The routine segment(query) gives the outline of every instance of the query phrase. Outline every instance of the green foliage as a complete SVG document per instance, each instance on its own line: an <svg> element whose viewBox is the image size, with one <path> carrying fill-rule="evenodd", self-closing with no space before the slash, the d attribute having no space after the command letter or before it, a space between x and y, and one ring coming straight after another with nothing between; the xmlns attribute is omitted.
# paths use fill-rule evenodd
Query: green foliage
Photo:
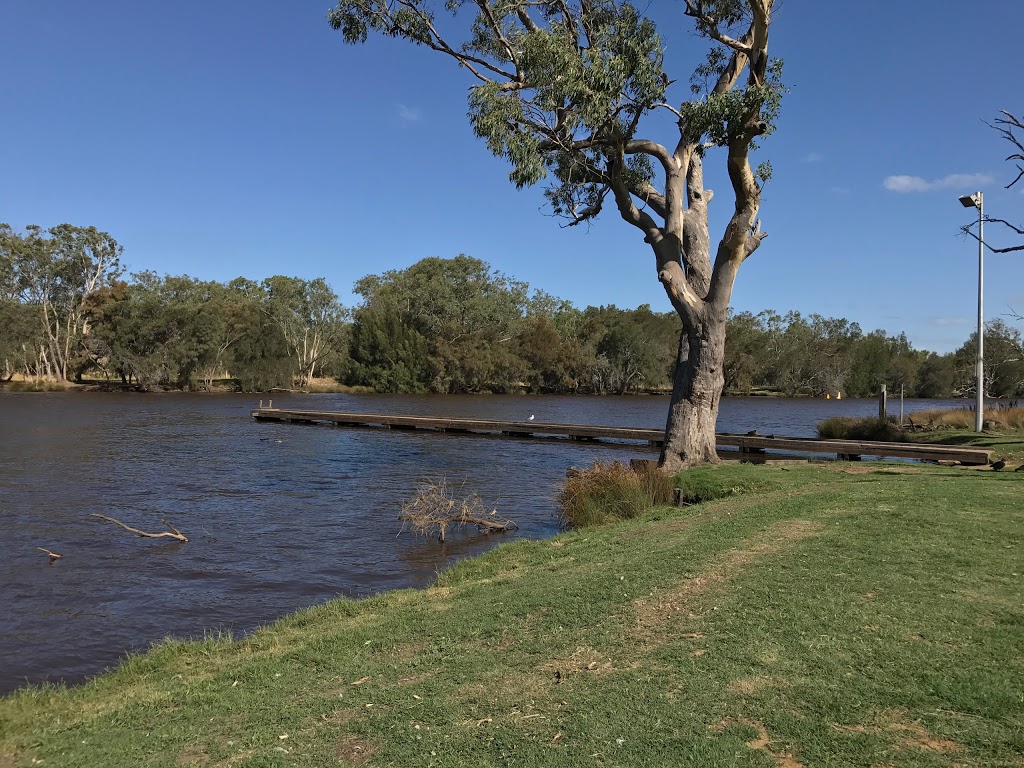
<svg viewBox="0 0 1024 768"><path fill-rule="evenodd" d="M620 394L637 389L669 389L680 330L678 316L674 313L653 314L649 305L642 305L635 310L619 310L615 307L588 308L585 313L604 329L597 347L600 365L597 372L601 379L601 388Z"/></svg>
<svg viewBox="0 0 1024 768"><path fill-rule="evenodd" d="M366 277L357 282L354 290L365 299L363 305L355 314L350 353L353 363L350 383L381 387L385 391L414 391L422 389L438 392L508 391L521 379L521 364L514 351L527 307L528 286L491 270L488 264L462 254L452 259L426 258L404 270Z"/></svg>
<svg viewBox="0 0 1024 768"><path fill-rule="evenodd" d="M303 385L316 375L317 367L322 367L345 343L347 312L323 277L308 281L297 277L275 276L262 281L262 307L278 326L297 365L299 384ZM332 361L336 366L340 361L336 359Z"/></svg>
<svg viewBox="0 0 1024 768"><path fill-rule="evenodd" d="M650 156L640 153L623 158L623 149L637 134L643 117L664 103L669 78L663 68L663 44L653 21L628 2L602 0L581 5L524 2L517 0L480 4L461 45L450 41L440 32L453 26L436 21L433 3L421 0L393 4L378 0L340 0L326 18L348 43L365 43L370 32L403 39L447 55L472 73L478 82L469 90L468 113L471 126L494 155L507 159L511 166L510 179L518 188L534 184L550 175L554 180L546 195L555 213L576 222L596 214L609 190L609 179L616 178L634 192L655 178ZM680 105L680 128L687 136L724 146L756 124L761 135L772 132L784 89L781 82L782 60L759 62L757 78L745 87L715 93L712 84L728 65L728 51L715 42L692 78L694 100ZM743 34L741 27L750 21L739 2L702 3L726 33ZM447 9L456 15L466 4L459 0L448 0ZM763 183L771 173L766 164L757 173ZM698 23L698 30L707 35L708 30Z"/></svg>
<svg viewBox="0 0 1024 768"><path fill-rule="evenodd" d="M428 345L426 339L416 329L408 327L398 314L366 307L356 310L350 341L349 353L352 363L346 383L371 387L379 392L415 392L423 390L428 372Z"/></svg>
<svg viewBox="0 0 1024 768"><path fill-rule="evenodd" d="M74 371L76 359L84 352L81 347L85 332L85 310L89 295L108 286L124 272L119 260L123 248L108 234L93 227L78 227L65 223L45 230L36 225L27 226L24 234L17 234L8 224L0 224L0 300L17 302L37 308L39 338L35 339L30 362L27 353L22 360L26 374L38 377L67 379Z"/></svg>
<svg viewBox="0 0 1024 768"><path fill-rule="evenodd" d="M783 316L769 310L756 315L748 312L729 315L724 373L727 391L741 393L757 390L774 390L790 396L804 394L819 396L840 393L845 397L874 396L885 383L892 392L899 392L901 385L908 396L948 397L953 394L953 358L914 350L903 333L891 337L879 329L865 335L857 324L842 318L827 318L816 314L806 317L794 311Z"/></svg>
<svg viewBox="0 0 1024 768"><path fill-rule="evenodd" d="M1017 398L1024 395L1024 345L1020 331L1007 325L1003 320L998 318L985 324L984 335L984 376L985 396L992 397ZM964 394L973 394L977 390L976 379L977 332L973 332L967 342L954 352L955 370L954 378L956 390Z"/></svg>

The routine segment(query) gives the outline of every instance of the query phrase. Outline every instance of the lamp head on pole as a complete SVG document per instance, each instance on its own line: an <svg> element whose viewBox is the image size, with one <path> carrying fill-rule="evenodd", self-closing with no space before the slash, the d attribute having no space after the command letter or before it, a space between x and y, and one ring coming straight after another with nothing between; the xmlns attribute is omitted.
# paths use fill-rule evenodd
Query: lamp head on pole
<svg viewBox="0 0 1024 768"><path fill-rule="evenodd" d="M972 207L980 209L982 202L982 194L980 191L972 195L967 195L959 197L959 200L964 207L970 208Z"/></svg>

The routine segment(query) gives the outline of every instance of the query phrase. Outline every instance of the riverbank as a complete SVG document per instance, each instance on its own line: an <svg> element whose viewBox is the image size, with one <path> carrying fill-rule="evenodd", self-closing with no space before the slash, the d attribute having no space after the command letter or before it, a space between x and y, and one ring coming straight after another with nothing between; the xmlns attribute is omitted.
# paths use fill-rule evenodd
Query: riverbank
<svg viewBox="0 0 1024 768"><path fill-rule="evenodd" d="M684 481L714 488L726 498L681 510L667 508L626 524L508 545L446 571L429 590L393 592L364 601L339 600L293 615L238 642L216 637L200 643L169 642L78 689L26 690L0 700L0 765L298 765L781 765L1020 765L1024 642L1019 548L1024 541L1021 474L923 467L829 465L732 466L690 471Z"/></svg>

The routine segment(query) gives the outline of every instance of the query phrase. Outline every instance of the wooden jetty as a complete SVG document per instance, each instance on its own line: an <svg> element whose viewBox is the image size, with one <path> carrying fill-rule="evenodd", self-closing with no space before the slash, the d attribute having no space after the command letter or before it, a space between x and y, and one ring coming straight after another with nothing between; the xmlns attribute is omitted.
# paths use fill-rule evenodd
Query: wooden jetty
<svg viewBox="0 0 1024 768"><path fill-rule="evenodd" d="M527 438L567 438L571 440L637 442L653 447L661 447L665 431L642 428L478 419L298 410L259 407L250 413L255 420L309 424L322 423L351 427L379 427L404 430L430 430L446 433L475 433ZM741 458L751 461L763 461L769 452L833 454L841 459L858 460L863 456L875 456L889 458L908 458L974 465L989 464L992 452L986 449L914 443L879 442L767 436L754 433L742 435L720 433L715 436L718 447L737 449L724 455L739 453Z"/></svg>

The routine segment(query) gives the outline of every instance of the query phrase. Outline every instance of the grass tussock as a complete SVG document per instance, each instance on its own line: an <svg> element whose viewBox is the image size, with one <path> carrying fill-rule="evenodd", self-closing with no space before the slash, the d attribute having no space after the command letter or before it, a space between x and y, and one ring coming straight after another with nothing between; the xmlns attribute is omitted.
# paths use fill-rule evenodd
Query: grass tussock
<svg viewBox="0 0 1024 768"><path fill-rule="evenodd" d="M657 506L672 504L675 486L673 480L653 462L643 461L627 465L620 462L596 463L593 467L573 473L567 480L559 496L559 511L562 524L567 528L585 528L634 518Z"/></svg>
<svg viewBox="0 0 1024 768"><path fill-rule="evenodd" d="M912 412L907 416L908 424L931 430L950 429L973 430L975 425L975 411L970 408L958 408L956 409L932 409ZM985 408L983 420L986 424L992 423L991 429L1002 431L1015 431L1024 430L1024 407L1009 407L1005 408Z"/></svg>
<svg viewBox="0 0 1024 768"><path fill-rule="evenodd" d="M894 420L871 417L864 418L850 417L833 417L820 422L817 426L818 438L829 439L867 440L885 442L906 442L908 438L905 433Z"/></svg>

